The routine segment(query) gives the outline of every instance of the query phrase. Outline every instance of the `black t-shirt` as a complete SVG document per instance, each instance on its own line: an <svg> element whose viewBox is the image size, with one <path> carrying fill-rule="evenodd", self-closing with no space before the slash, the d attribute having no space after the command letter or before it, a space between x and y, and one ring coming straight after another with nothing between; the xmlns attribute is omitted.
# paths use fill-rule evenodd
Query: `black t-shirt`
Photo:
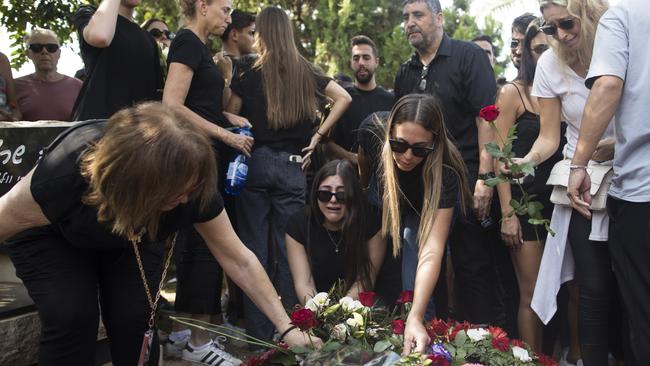
<svg viewBox="0 0 650 366"><path fill-rule="evenodd" d="M369 114L379 111L386 111L391 109L394 102L394 95L383 88L379 86L371 91L366 91L359 89L354 86L346 87L346 90L352 97L352 103L335 126L331 137L334 142L348 151L356 152L358 144L357 136L357 132L361 123Z"/></svg>
<svg viewBox="0 0 650 366"><path fill-rule="evenodd" d="M223 92L225 81L214 62L209 49L193 32L187 29L182 29L177 33L170 46L167 62L169 66L174 62L186 65L194 72L184 105L205 119L221 126L228 125L223 114Z"/></svg>
<svg viewBox="0 0 650 366"><path fill-rule="evenodd" d="M74 15L73 20L78 32L81 54L84 63L87 76L75 104L73 115L75 120L85 120L97 118L108 118L117 111L122 108L130 106L142 101L153 100L160 100L163 86L163 75L159 49L151 35L142 29L135 23L124 17L118 15L115 33L110 45L105 48L97 48L90 45L83 39L83 31L97 9L91 6L82 6Z"/></svg>
<svg viewBox="0 0 650 366"><path fill-rule="evenodd" d="M403 213L406 210L414 211L418 214L422 212L424 190L424 186L422 173L424 164L420 163L417 167L408 172L397 169L397 173L399 182L399 186L404 195L401 203ZM458 177L453 169L443 166L442 185L442 190L439 202L438 208L453 208L456 204L459 198L459 190Z"/></svg>
<svg viewBox="0 0 650 366"><path fill-rule="evenodd" d="M329 231L322 225L318 223L316 219L311 213L310 207L306 206L305 208L292 215L288 221L286 233L299 243L305 246L311 263L311 270L317 292L327 292L338 279L345 280L346 274L346 252L346 244L341 237L341 231ZM366 221L364 225L366 242L378 233L381 227L379 212L368 207ZM335 251L338 244L338 252Z"/></svg>
<svg viewBox="0 0 650 366"><path fill-rule="evenodd" d="M130 244L127 240L111 233L110 224L97 222L97 208L81 203L82 196L88 191L88 182L81 176L79 163L83 152L94 142L103 136L106 121L90 121L75 126L62 133L50 146L36 167L31 180L31 192L35 200L55 230L59 231L66 240L74 246L86 248L118 248ZM201 211L195 201L180 205L162 215L158 237L161 241L181 228L188 227L197 222L206 222L219 215L223 209L223 202L218 192L205 210ZM146 234L142 241L149 241Z"/></svg>
<svg viewBox="0 0 650 366"><path fill-rule="evenodd" d="M255 140L254 147L268 146L276 150L285 151L294 154L301 154L301 149L307 146L313 133L313 121L308 119L300 122L293 127L285 129L274 130L269 127L266 111L266 99L264 95L262 75L258 68L252 68L242 72L238 75L233 76L231 87L232 92L242 98L242 108L240 114L248 119L252 125L252 132ZM314 75L319 93L323 94L327 85L331 80L328 76Z"/></svg>
<svg viewBox="0 0 650 366"><path fill-rule="evenodd" d="M411 93L426 93L435 95L440 99L446 127L452 140L456 143L467 166L470 174L470 185L475 180L478 173L479 160L478 131L476 123L476 119L481 108L494 103L496 95L496 84L493 71L482 49L471 42L456 40L444 35L435 57L429 64L426 76L426 87L424 91L419 90L423 66L417 53L412 56L410 60L401 65L395 80L395 95L397 99Z"/></svg>
<svg viewBox="0 0 650 366"><path fill-rule="evenodd" d="M386 121L390 112L388 111L381 111L370 114L366 117L359 126L358 131L358 145L364 150L364 154L367 159L371 174L377 175L381 159L381 155L385 137Z"/></svg>

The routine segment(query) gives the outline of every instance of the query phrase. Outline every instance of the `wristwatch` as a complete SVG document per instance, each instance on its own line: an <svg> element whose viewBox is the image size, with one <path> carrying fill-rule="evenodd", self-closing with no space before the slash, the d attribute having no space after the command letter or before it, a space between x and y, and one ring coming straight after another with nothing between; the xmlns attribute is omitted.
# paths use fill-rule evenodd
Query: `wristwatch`
<svg viewBox="0 0 650 366"><path fill-rule="evenodd" d="M496 178L496 176L494 172L489 172L487 173L479 173L478 175L478 179L480 180L484 180L484 181L489 179Z"/></svg>

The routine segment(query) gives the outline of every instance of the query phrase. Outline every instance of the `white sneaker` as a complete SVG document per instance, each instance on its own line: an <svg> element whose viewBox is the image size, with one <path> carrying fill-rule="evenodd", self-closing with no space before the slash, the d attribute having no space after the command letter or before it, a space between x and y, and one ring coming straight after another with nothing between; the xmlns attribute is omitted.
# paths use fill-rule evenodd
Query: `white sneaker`
<svg viewBox="0 0 650 366"><path fill-rule="evenodd" d="M572 363L567 360L569 349L568 351L568 347L562 354L562 356L559 361L559 366L583 366L583 362L582 359L578 359L576 363Z"/></svg>
<svg viewBox="0 0 650 366"><path fill-rule="evenodd" d="M167 357L181 358L182 352L185 348L188 343L190 336L189 332L186 336L179 340L175 341L175 342L168 338L167 342L165 345L165 349Z"/></svg>
<svg viewBox="0 0 650 366"><path fill-rule="evenodd" d="M184 360L211 366L236 366L241 365L242 361L229 354L229 353L220 348L218 343L211 341L206 348L205 346L200 350L193 349L188 342L182 353L182 359Z"/></svg>

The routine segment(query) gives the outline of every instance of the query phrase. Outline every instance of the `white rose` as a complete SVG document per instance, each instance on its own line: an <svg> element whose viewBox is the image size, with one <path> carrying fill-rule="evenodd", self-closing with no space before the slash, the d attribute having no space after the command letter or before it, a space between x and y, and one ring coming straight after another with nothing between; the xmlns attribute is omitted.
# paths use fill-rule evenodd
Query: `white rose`
<svg viewBox="0 0 650 366"><path fill-rule="evenodd" d="M345 296L339 300L339 301L345 313L353 312L357 310L365 308L361 303L361 302L352 298L348 296Z"/></svg>
<svg viewBox="0 0 650 366"><path fill-rule="evenodd" d="M519 347L515 346L512 348L512 352L515 358L516 358L523 362L528 362L532 361L532 359L526 349Z"/></svg>
<svg viewBox="0 0 650 366"><path fill-rule="evenodd" d="M329 295L324 292L322 292L317 294L312 298L311 298L306 302L305 307L309 309L314 312L321 310L330 303Z"/></svg>
<svg viewBox="0 0 650 366"><path fill-rule="evenodd" d="M352 318L347 319L346 322L349 326L355 329L357 329L363 327L364 323L363 317L360 314L356 313L352 313Z"/></svg>
<svg viewBox="0 0 650 366"><path fill-rule="evenodd" d="M345 324L341 323L339 324L338 324L334 327L333 328L331 332L331 337L332 337L342 342L344 342L346 339L348 332L347 327Z"/></svg>
<svg viewBox="0 0 650 366"><path fill-rule="evenodd" d="M489 331L488 331L483 328L480 328L476 329L470 329L466 331L467 335L472 341L477 342L483 340L486 336L490 334Z"/></svg>

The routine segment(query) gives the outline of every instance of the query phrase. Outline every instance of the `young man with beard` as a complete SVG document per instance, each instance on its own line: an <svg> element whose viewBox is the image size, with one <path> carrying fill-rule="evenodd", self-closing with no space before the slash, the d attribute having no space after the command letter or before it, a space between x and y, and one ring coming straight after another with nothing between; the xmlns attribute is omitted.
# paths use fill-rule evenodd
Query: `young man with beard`
<svg viewBox="0 0 650 366"><path fill-rule="evenodd" d="M444 34L442 9L438 0L405 0L403 4L403 16L405 35L416 53L400 67L395 80L395 94L397 99L412 93L432 94L438 97L443 107L444 120L448 133L459 149L468 169L468 180L473 196L474 215L458 216L450 236L452 261L454 265L461 309L458 319L465 319L477 324L496 323L498 304L496 297L496 273L491 251L493 238L497 241L498 235L489 219L493 190L484 181L494 176L492 157L485 150L484 145L493 140L494 136L490 125L478 117L480 109L495 102L496 86L493 71L483 50L473 43L453 39ZM446 292L439 287L445 285L442 276L438 282L438 288L435 293L437 317L446 317L444 296Z"/></svg>
<svg viewBox="0 0 650 366"><path fill-rule="evenodd" d="M357 165L357 152L358 146L357 131L361 123L369 114L379 111L388 111L393 107L394 95L376 84L374 75L379 64L377 48L372 39L363 35L359 35L352 38L351 43L351 56L350 65L354 73L355 82L352 86L344 88L352 97L352 102L350 106L336 125L327 146L329 151L338 158L350 160Z"/></svg>
<svg viewBox="0 0 650 366"><path fill-rule="evenodd" d="M18 106L23 114L23 119L27 121L49 120L70 121L72 109L81 88L82 82L76 78L72 78L57 72L57 66L61 53L59 39L53 31L36 27L30 34L27 41L28 57L34 64L35 73L15 79L15 83Z"/></svg>

